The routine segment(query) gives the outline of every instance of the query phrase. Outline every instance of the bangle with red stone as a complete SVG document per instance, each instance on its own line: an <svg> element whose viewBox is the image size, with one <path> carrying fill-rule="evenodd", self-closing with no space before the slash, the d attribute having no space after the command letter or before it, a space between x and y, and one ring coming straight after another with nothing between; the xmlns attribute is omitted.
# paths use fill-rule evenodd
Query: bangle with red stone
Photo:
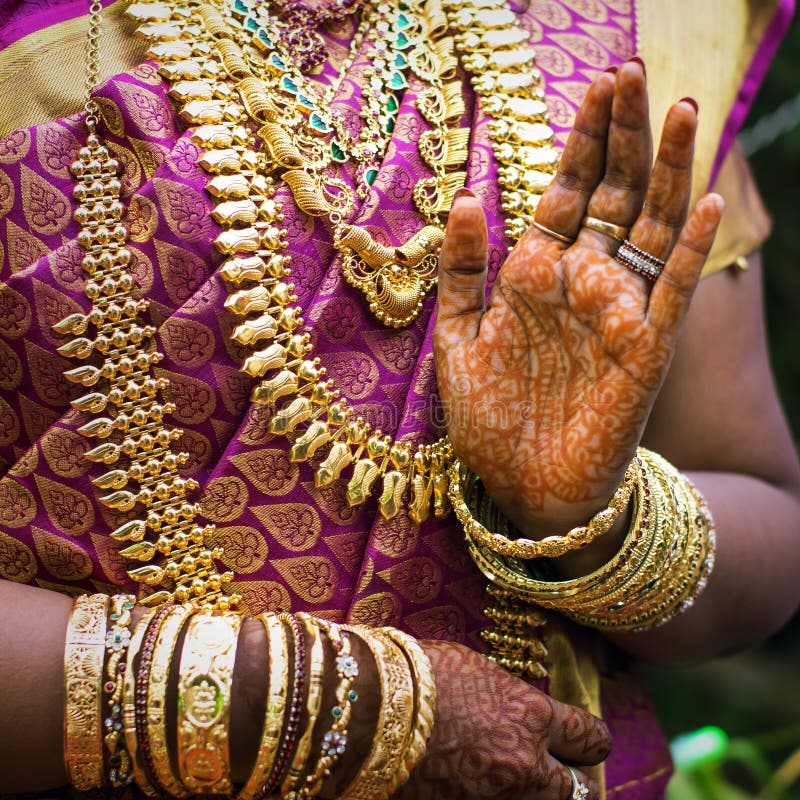
<svg viewBox="0 0 800 800"><path fill-rule="evenodd" d="M296 742L303 699L305 692L305 643L303 629L296 617L287 613L280 613L279 618L290 626L294 637L294 662L292 698L283 736L283 740L270 777L260 795L259 800L270 796L281 782L288 765Z"/></svg>
<svg viewBox="0 0 800 800"><path fill-rule="evenodd" d="M107 754L108 780L112 787L117 788L126 786L132 782L131 760L124 739L122 713L122 697L124 677L127 666L126 655L131 639L131 632L129 628L135 603L135 596L127 594L120 594L112 597L109 618L110 625L106 634L106 660L105 669L107 679L103 686L109 713L104 719L104 743Z"/></svg>
<svg viewBox="0 0 800 800"><path fill-rule="evenodd" d="M160 796L164 794L163 789L158 783L151 753L146 711L148 688L152 658L159 631L163 623L172 610L172 606L164 606L158 610L147 626L140 653L135 685L135 731L144 765L145 773L148 779L148 788L156 790L154 796ZM146 787L141 787L144 791L148 794Z"/></svg>

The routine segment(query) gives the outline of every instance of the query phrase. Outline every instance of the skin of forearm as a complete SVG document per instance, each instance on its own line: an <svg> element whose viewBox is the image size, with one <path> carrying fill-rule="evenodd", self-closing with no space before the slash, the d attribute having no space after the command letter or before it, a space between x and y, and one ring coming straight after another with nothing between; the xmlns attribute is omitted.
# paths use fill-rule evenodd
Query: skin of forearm
<svg viewBox="0 0 800 800"><path fill-rule="evenodd" d="M53 592L0 580L0 692L2 696L3 712L0 716L0 793L44 791L64 785L67 781L63 758L62 722L64 701L63 664L67 624L72 604L70 597Z"/></svg>

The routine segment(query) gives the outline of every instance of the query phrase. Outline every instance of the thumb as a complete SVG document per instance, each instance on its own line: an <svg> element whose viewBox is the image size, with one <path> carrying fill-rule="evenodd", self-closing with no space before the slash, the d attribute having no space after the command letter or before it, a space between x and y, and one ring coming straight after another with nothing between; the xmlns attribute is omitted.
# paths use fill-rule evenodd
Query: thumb
<svg viewBox="0 0 800 800"><path fill-rule="evenodd" d="M487 274L487 255L488 245L486 220L480 201L467 189L460 189L456 194L449 216L439 260L438 297L437 317L434 335L446 348L455 343L473 340L477 335L481 318L483 314Z"/></svg>

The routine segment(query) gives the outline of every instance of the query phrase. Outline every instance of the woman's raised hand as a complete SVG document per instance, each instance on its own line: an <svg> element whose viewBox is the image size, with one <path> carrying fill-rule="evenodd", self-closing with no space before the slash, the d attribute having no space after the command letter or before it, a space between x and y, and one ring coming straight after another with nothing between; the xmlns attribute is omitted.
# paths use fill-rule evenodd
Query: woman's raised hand
<svg viewBox="0 0 800 800"><path fill-rule="evenodd" d="M591 86L578 113L554 181L543 196L536 213L537 224L575 241L569 245L532 226L501 267L487 306L485 302L487 240L485 216L478 200L465 193L456 198L449 218L440 263L438 307L434 343L439 387L455 452L479 475L496 501L528 536L556 534L588 521L612 496L633 456L675 350L678 332L718 226L723 204L718 195L705 195L687 218L697 114L693 100L682 100L669 109L654 167L644 68L637 59L624 64L616 74L602 73ZM629 241L667 264L654 284L613 259L620 241L580 225L585 214L630 229Z"/></svg>
<svg viewBox="0 0 800 800"><path fill-rule="evenodd" d="M413 771L409 783L395 796L402 800L436 798L440 800L564 800L572 796L572 779L565 764L573 765L577 779L589 788L589 800L599 798L597 787L581 770L582 766L597 764L607 756L612 745L605 723L581 709L558 702L497 666L480 654L454 643L425 640L422 644L431 661L437 685L437 696L435 722L425 757Z"/></svg>

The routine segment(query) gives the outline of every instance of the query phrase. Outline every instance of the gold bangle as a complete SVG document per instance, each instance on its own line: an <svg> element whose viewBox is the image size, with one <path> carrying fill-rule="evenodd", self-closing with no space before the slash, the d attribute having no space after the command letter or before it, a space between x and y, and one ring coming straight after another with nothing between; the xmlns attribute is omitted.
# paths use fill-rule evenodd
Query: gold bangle
<svg viewBox="0 0 800 800"><path fill-rule="evenodd" d="M324 644L316 624L316 620L308 614L299 613L295 616L305 623L306 630L313 641L310 658L309 677L309 685L306 703L306 709L307 715L306 726L298 741L293 759L286 777L281 787L281 794L285 796L294 791L298 784L305 768L310 754L314 729L321 707L324 685Z"/></svg>
<svg viewBox="0 0 800 800"><path fill-rule="evenodd" d="M287 633L283 623L275 614L263 614L258 617L267 631L269 654L269 691L267 699L264 724L258 752L251 775L239 794L237 800L252 800L259 796L269 781L282 735L288 695L289 661L289 650Z"/></svg>
<svg viewBox="0 0 800 800"><path fill-rule="evenodd" d="M132 706L135 751L131 752L135 777L143 791L153 797L159 797L161 793L154 785L154 776L155 772L149 747L149 742L146 713L147 695L153 653L158 633L164 621L172 610L170 606L162 606L156 610L143 629L143 637L135 655L138 659L133 677L135 686L132 700L128 699L128 705Z"/></svg>
<svg viewBox="0 0 800 800"><path fill-rule="evenodd" d="M124 683L123 688L123 720L126 745L131 759L132 768L135 780L140 790L152 798L157 794L144 770L139 752L139 745L136 727L136 660L144 638L145 633L158 609L151 609L139 621L134 630L128 650Z"/></svg>
<svg viewBox="0 0 800 800"><path fill-rule="evenodd" d="M599 629L638 631L663 624L691 605L706 583L712 567L714 550L713 520L690 481L663 458L639 447L637 457L641 470L634 497L634 522L619 553L608 563L590 575L567 581L541 581L527 575L525 565L518 560L500 556L466 536L469 551L478 566L501 590L544 607L557 610L580 624Z"/></svg>
<svg viewBox="0 0 800 800"><path fill-rule="evenodd" d="M375 635L365 627L346 625L342 629L359 635L373 654L377 666L382 698L377 726L370 752L353 781L341 796L341 800L385 800L389 797L391 785L407 751L411 737L414 718L414 691L412 674L408 662L399 647L389 639Z"/></svg>
<svg viewBox="0 0 800 800"><path fill-rule="evenodd" d="M64 720L64 755L67 772L71 783L78 790L85 791L103 786L104 780L103 744L101 718L101 693L109 596L97 594L92 596L82 595L75 599L67 628L64 667L66 702Z"/></svg>
<svg viewBox="0 0 800 800"><path fill-rule="evenodd" d="M656 581L651 575L649 581L640 582L633 591L604 597L599 608L593 609L592 626L637 631L660 626L691 606L704 587L713 566L715 543L713 520L706 504L689 479L658 454L643 450L643 459L657 479L658 493L662 494L669 508L663 526L667 530L659 534L663 547L655 562Z"/></svg>
<svg viewBox="0 0 800 800"><path fill-rule="evenodd" d="M685 560L689 538L689 532L682 514L682 489L677 471L670 467L674 474L669 474L660 468L668 462L653 458L654 454L643 451L642 460L645 465L652 507L647 523L653 544L646 563L631 575L622 574L625 580L618 580L599 590L595 596L579 599L568 612L572 619L596 628L620 630L634 630L656 621L670 605L674 580L686 572L688 564Z"/></svg>
<svg viewBox="0 0 800 800"><path fill-rule="evenodd" d="M112 596L109 612L109 629L106 635L106 661L105 665L106 681L104 688L106 692L107 715L104 720L105 732L103 739L106 749L108 765L108 781L114 789L126 786L133 781L130 755L125 744L122 719L122 697L126 664L127 651L131 638L129 627L135 602L135 596L126 594Z"/></svg>
<svg viewBox="0 0 800 800"><path fill-rule="evenodd" d="M176 606L171 608L162 623L154 647L147 691L146 714L150 756L153 767L153 781L160 792L179 798L187 798L191 795L182 785L172 767L168 749L166 725L166 702L167 686L173 657L180 632L186 620L195 612L190 606Z"/></svg>
<svg viewBox="0 0 800 800"><path fill-rule="evenodd" d="M569 606L573 598L602 585L623 569L636 570L646 560L651 544L645 537L647 531L642 522L648 513L649 503L644 493L643 477L641 471L637 477L637 487L633 499L633 520L623 545L611 561L588 575L565 581L554 581L538 579L529 574L525 562L509 557L503 557L477 544L465 529L465 538L469 554L478 567L491 582L500 589L544 608L563 610Z"/></svg>
<svg viewBox="0 0 800 800"><path fill-rule="evenodd" d="M390 794L394 794L408 779L411 772L424 756L433 726L435 713L436 687L430 660L418 641L411 636L395 628L385 627L379 629L378 633L392 640L400 649L411 667L415 689L415 719L410 742L404 754L402 763L390 785Z"/></svg>
<svg viewBox="0 0 800 800"><path fill-rule="evenodd" d="M358 663L352 655L349 635L336 624L323 619L316 619L317 625L325 632L335 651L336 668L339 681L336 690L336 702L331 711L333 723L322 739L320 756L315 767L307 777L303 787L293 795L297 800L314 797L321 790L324 780L346 749L348 739L347 730L352 714L353 703L358 699L358 694L352 685L359 673Z"/></svg>
<svg viewBox="0 0 800 800"><path fill-rule="evenodd" d="M586 546L610 530L629 504L635 486L638 463L634 457L628 466L620 485L609 502L608 507L595 514L586 526L575 527L563 535L548 536L540 540L523 538L511 539L499 532L491 532L477 520L470 510L470 503L474 495L476 476L457 460L450 466L450 497L454 510L459 521L474 541L500 555L526 560L543 557L554 558Z"/></svg>
<svg viewBox="0 0 800 800"><path fill-rule="evenodd" d="M228 612L214 614L208 611L200 611L190 619L182 648L178 692L177 742L179 775L184 787L192 794L231 794L229 731L231 691L238 635L242 619L241 615Z"/></svg>

